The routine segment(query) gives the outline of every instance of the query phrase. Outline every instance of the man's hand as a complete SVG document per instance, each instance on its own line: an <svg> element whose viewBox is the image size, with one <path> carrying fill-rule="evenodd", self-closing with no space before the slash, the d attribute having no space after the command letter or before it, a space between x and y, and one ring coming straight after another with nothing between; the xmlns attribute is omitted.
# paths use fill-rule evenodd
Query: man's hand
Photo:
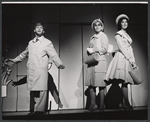
<svg viewBox="0 0 150 122"><path fill-rule="evenodd" d="M66 67L63 65L59 65L58 69L59 68L60 69L64 69Z"/></svg>
<svg viewBox="0 0 150 122"><path fill-rule="evenodd" d="M11 59L6 59L4 62L4 64L10 67L14 65L14 61Z"/></svg>

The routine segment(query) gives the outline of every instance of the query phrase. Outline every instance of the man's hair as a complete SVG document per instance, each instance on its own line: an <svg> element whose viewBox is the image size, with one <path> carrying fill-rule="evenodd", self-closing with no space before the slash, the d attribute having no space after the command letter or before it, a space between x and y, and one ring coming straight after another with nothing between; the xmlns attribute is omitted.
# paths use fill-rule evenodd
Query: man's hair
<svg viewBox="0 0 150 122"><path fill-rule="evenodd" d="M45 27L42 23L38 22L34 25L34 29L38 26L42 26L44 30L45 28Z"/></svg>

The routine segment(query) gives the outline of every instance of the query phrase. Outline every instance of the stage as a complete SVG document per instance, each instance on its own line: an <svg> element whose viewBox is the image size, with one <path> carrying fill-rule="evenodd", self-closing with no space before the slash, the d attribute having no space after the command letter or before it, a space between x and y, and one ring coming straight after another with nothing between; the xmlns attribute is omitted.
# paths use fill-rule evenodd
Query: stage
<svg viewBox="0 0 150 122"><path fill-rule="evenodd" d="M148 118L148 108L146 107L135 107L133 109L135 110L131 111L125 111L122 109L105 109L103 112L98 110L91 112L90 112L86 109L71 109L63 110L65 109L57 110L52 110L48 112L44 115L28 115L29 112L25 111L11 112L2 112L2 119L5 120L147 120Z"/></svg>

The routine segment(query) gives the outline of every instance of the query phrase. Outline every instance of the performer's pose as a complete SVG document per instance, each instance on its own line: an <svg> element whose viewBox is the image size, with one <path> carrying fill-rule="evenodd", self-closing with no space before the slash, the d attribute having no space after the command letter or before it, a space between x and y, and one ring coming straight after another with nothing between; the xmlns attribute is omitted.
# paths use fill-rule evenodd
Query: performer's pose
<svg viewBox="0 0 150 122"><path fill-rule="evenodd" d="M126 110L132 110L132 107L129 102L128 97L128 84L133 84L133 80L129 74L128 71L130 71L132 67L134 68L136 67L135 60L133 53L132 44L132 40L128 34L127 33L128 23L129 19L127 15L123 14L121 14L116 18L116 22L119 31L116 33L115 38L118 46L118 50L115 54L114 57L111 62L109 66L106 74L106 78L105 79L107 84L114 82L118 83L122 83L122 90L124 99L123 108Z"/></svg>
<svg viewBox="0 0 150 122"><path fill-rule="evenodd" d="M63 105L59 97L59 93L53 79L52 75L48 72L48 94L49 92L49 90L54 99L59 108L63 108ZM34 93L32 90L30 93L31 94L30 97L30 111L31 113L34 112L34 106L36 102L35 101L35 97L37 96L38 97L40 92L39 91ZM18 81L12 81L12 86L16 87L17 86L22 85L27 83L27 76L24 77ZM34 97L32 97L32 95L33 93ZM49 96L49 94L47 95Z"/></svg>
<svg viewBox="0 0 150 122"><path fill-rule="evenodd" d="M25 51L23 51L20 55L13 59L9 59L8 61L8 65L12 66L13 64L21 61L27 57L28 57L27 68L27 84L28 90L30 90L31 99L30 103L33 102L35 95L37 98L36 94L37 92L41 93L39 95L39 98L36 103L34 107L34 112L31 114L41 114L45 113L46 109L47 96L47 92L48 86L47 87L48 75L48 66L49 60L52 60L58 68L62 69L66 68L65 67L59 57L55 50L53 45L51 41L44 37L43 32L44 34L44 26L40 23L36 23L34 31L35 33L35 38L29 42L29 43ZM34 103L31 104L34 105ZM31 105L30 108L32 107Z"/></svg>
<svg viewBox="0 0 150 122"><path fill-rule="evenodd" d="M96 65L92 66L88 65L87 68L87 72L85 84L87 86L89 86L90 96L90 105L89 110L92 111L98 108L98 106L96 104L96 87L99 87L100 101L100 105L99 103L100 109L100 110L104 111L104 92L106 85L104 81L104 77L106 72L106 60L105 56L107 53L108 46L109 42L107 35L103 32L104 28L104 24L103 23L100 19L97 19L93 21L91 25L93 30L94 30L95 34L92 36L90 41L89 46L87 49L87 54L90 55L98 54L98 63Z"/></svg>

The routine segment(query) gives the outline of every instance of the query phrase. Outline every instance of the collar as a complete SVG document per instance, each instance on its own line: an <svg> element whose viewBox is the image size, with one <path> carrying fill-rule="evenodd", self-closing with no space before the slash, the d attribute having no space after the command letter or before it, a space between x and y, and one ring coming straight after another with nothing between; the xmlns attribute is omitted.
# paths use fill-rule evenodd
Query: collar
<svg viewBox="0 0 150 122"><path fill-rule="evenodd" d="M103 32L102 31L97 34L95 34L90 38L92 39L93 38L97 38L98 39L101 35Z"/></svg>
<svg viewBox="0 0 150 122"><path fill-rule="evenodd" d="M41 42L44 38L44 36L42 36L38 38L36 36L33 40L34 43L38 41L40 41ZM37 41L37 39L38 39L38 40Z"/></svg>
<svg viewBox="0 0 150 122"><path fill-rule="evenodd" d="M131 38L125 31L121 30L117 32L117 33L121 35L125 38L127 39L130 44L132 43L132 39Z"/></svg>

